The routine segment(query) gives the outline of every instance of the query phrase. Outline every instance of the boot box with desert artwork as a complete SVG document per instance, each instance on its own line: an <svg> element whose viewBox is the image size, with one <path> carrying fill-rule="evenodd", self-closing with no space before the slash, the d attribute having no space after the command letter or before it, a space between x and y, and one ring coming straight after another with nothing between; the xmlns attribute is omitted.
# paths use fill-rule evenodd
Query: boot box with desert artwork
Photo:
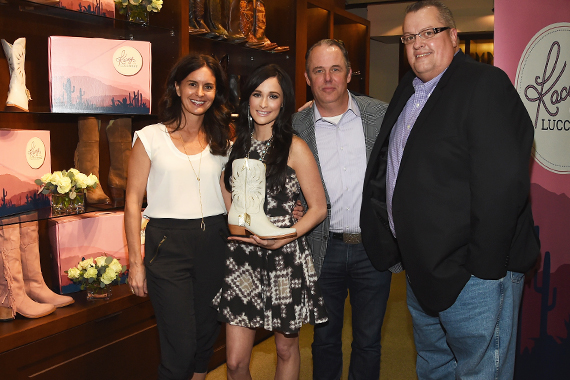
<svg viewBox="0 0 570 380"><path fill-rule="evenodd" d="M115 4L114 0L59 0L59 6L63 8L80 12L98 15L113 18L115 17Z"/></svg>
<svg viewBox="0 0 570 380"><path fill-rule="evenodd" d="M73 113L151 114L151 42L142 41L56 36L50 36L49 43L50 103L52 112Z"/></svg>
<svg viewBox="0 0 570 380"><path fill-rule="evenodd" d="M38 193L39 187L33 182L43 175L51 172L50 137L50 132L41 130L26 130L0 129L0 188L2 192L0 200L0 218L10 215L19 214L49 207L50 203L49 197Z"/></svg>
<svg viewBox="0 0 570 380"><path fill-rule="evenodd" d="M128 252L123 220L124 214L121 210L112 212L100 212L70 216L49 220L48 225L49 237L54 261L55 271L57 275L55 281L61 294L65 294L80 291L80 285L72 282L64 271L76 266L83 258L87 259L102 256L111 256L119 261L123 265L128 265ZM123 275L120 283L126 282L127 276Z"/></svg>

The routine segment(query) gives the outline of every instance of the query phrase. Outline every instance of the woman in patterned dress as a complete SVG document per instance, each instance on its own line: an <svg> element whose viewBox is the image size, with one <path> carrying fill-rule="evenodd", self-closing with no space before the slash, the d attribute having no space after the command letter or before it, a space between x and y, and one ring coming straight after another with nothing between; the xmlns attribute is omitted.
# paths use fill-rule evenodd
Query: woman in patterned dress
<svg viewBox="0 0 570 380"><path fill-rule="evenodd" d="M266 192L265 213L277 227L294 227L298 233L296 237L280 239L261 239L257 236L229 238L230 254L226 261L224 285L212 303L218 308L220 320L226 322L227 379L251 379L249 365L256 327L274 331L277 353L276 379L297 379L299 375L300 361L298 334L300 327L305 323L321 323L327 320L323 300L317 285L311 254L304 235L324 219L327 213L325 196L317 165L307 144L295 135L291 123L291 117L294 111L294 94L292 82L288 75L277 65L271 64L259 67L250 75L242 93L238 119L236 123L236 138L225 170L222 188L228 211L231 204L231 188L232 162L239 158L261 159L266 165ZM297 221L292 216L292 212L301 190L309 206L303 218Z"/></svg>

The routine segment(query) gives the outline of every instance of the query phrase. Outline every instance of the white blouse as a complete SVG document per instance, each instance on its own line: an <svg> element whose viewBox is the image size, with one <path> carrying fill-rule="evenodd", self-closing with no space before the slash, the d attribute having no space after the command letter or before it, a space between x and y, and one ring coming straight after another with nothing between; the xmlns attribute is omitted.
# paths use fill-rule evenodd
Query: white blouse
<svg viewBox="0 0 570 380"><path fill-rule="evenodd" d="M165 125L161 124L153 124L145 127L134 134L133 143L139 138L143 145L147 154L151 161L151 166L147 186L147 207L143 213L150 218L197 219L202 218L198 182L189 160L190 159L195 171L200 177L200 183L201 199L204 217L225 214L226 210L220 187L220 179L222 171L228 160L227 156L212 155L208 144L202 153L188 156L178 150L172 141Z"/></svg>

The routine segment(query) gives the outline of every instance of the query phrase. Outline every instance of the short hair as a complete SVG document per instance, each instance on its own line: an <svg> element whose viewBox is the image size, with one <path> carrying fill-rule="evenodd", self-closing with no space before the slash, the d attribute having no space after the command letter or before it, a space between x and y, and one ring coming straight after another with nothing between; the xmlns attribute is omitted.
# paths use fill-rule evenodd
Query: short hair
<svg viewBox="0 0 570 380"><path fill-rule="evenodd" d="M322 39L310 47L306 53L305 58L305 70L308 74L309 70L308 64L309 60L309 57L315 47L326 45L324 46L335 46L339 48L343 55L345 61L347 72L351 67L347 49L345 47L343 41L334 39Z"/></svg>
<svg viewBox="0 0 570 380"><path fill-rule="evenodd" d="M446 26L452 28L456 28L456 24L451 11L445 4L440 1L436 0L423 0L411 4L406 8L405 13L406 15L413 12L416 12L424 8L431 7L435 7L438 11L439 17L439 21L443 23Z"/></svg>

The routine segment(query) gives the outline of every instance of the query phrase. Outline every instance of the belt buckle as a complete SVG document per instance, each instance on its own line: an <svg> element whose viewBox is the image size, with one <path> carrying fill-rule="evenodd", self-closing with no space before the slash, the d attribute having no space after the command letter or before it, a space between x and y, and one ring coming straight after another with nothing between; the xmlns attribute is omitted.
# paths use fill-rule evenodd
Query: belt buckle
<svg viewBox="0 0 570 380"><path fill-rule="evenodd" d="M349 244L357 244L361 243L362 239L361 238L361 234L357 233L343 233L343 242Z"/></svg>

